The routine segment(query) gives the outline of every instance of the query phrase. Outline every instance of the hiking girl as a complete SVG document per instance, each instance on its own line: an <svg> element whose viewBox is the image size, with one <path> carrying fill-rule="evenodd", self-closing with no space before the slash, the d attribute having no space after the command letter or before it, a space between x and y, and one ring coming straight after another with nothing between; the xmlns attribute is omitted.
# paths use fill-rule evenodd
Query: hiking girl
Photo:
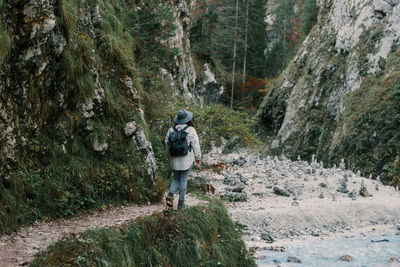
<svg viewBox="0 0 400 267"><path fill-rule="evenodd" d="M200 145L198 136L192 122L193 116L192 112L181 109L174 119L175 125L169 129L166 135L164 143L165 143L167 152L167 157L169 160L173 171L174 179L171 184L169 192L166 198L166 203L168 207L173 207L174 194L179 186L179 194L178 209L181 209L185 207L185 197L187 186L187 180L190 172L194 164L198 167L200 165L201 153Z"/></svg>

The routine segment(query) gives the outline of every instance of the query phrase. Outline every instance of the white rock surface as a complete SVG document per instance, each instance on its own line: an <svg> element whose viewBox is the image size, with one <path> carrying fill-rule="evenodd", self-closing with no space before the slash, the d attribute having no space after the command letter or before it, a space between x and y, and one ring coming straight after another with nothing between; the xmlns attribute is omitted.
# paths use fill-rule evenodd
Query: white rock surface
<svg viewBox="0 0 400 267"><path fill-rule="evenodd" d="M204 156L204 163L213 166L222 166L222 170L219 174L209 170L198 171L193 176L208 177L217 190L217 197L224 194L231 186L224 184L224 177L242 177L236 179L236 184L243 184L242 179L246 184L244 190L248 197L246 202L236 202L228 203L229 212L234 220L247 226L245 239L249 245L256 242L266 245L261 238L262 234L268 232L275 240L298 239L311 235L330 236L350 231L356 232L360 228L384 227L397 224L400 220L400 195L393 187L381 185L380 181L365 178L345 169L343 164L337 168L324 168L322 164L314 161L310 164L304 161L291 161L283 157L261 157L255 152L243 150L235 154L222 155L221 150L215 149ZM274 187L278 187L290 193L290 197L279 196L274 193ZM362 197L359 192L364 185L373 197ZM349 193L341 193L337 191L342 183L346 184ZM242 166L236 164L244 159L246 163ZM374 190L379 185L380 191Z"/></svg>

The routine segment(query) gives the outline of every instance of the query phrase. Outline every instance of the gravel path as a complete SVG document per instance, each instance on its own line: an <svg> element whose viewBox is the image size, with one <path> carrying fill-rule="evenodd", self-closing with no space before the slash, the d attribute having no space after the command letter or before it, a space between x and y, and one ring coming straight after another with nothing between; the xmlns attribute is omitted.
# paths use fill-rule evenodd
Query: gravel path
<svg viewBox="0 0 400 267"><path fill-rule="evenodd" d="M140 206L136 205L121 207L114 207L104 211L98 211L88 215L84 215L68 219L63 219L47 222L39 222L18 231L18 232L0 237L0 267L23 266L27 265L33 260L33 256L38 252L44 249L52 243L64 237L74 234L78 234L83 232L88 229L115 226L121 225L137 218L151 215L155 212L159 212L165 209L165 204L159 204L155 205L148 205ZM202 203L197 199L188 194L186 201L188 206L196 205Z"/></svg>

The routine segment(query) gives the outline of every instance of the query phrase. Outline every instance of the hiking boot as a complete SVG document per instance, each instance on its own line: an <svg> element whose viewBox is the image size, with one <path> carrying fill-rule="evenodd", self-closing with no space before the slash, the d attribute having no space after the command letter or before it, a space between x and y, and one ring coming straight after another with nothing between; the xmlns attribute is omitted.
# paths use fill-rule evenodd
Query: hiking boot
<svg viewBox="0 0 400 267"><path fill-rule="evenodd" d="M186 207L184 203L184 200L179 200L178 205L178 210L184 209Z"/></svg>
<svg viewBox="0 0 400 267"><path fill-rule="evenodd" d="M172 208L173 206L174 197L172 196L166 196L166 203L167 207Z"/></svg>

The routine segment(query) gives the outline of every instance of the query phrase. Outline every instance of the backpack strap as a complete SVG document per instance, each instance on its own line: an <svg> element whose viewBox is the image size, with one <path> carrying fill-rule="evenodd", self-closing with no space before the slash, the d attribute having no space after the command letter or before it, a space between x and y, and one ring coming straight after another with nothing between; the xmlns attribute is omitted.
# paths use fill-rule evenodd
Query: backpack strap
<svg viewBox="0 0 400 267"><path fill-rule="evenodd" d="M179 130L177 129L175 125L172 127L175 132L179 132L184 131L190 127L189 125L188 127L188 125L183 128L184 129Z"/></svg>
<svg viewBox="0 0 400 267"><path fill-rule="evenodd" d="M181 130L184 131L190 127L188 124L187 126L186 126ZM192 149L192 145L190 141L189 147L189 151L193 150Z"/></svg>

